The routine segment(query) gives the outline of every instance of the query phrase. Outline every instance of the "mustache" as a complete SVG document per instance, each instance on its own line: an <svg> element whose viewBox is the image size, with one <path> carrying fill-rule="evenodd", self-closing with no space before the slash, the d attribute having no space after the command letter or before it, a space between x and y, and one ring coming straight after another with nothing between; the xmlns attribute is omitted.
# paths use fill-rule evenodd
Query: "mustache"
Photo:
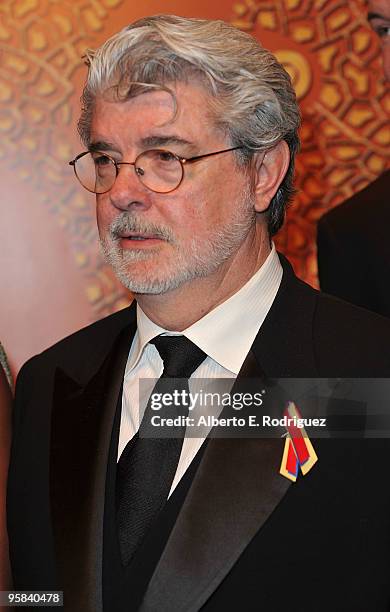
<svg viewBox="0 0 390 612"><path fill-rule="evenodd" d="M166 226L160 225L146 221L143 219L139 219L135 214L124 211L109 225L109 232L112 239L119 240L124 234L132 232L143 234L152 234L161 239L171 243L175 242L175 238L171 229Z"/></svg>

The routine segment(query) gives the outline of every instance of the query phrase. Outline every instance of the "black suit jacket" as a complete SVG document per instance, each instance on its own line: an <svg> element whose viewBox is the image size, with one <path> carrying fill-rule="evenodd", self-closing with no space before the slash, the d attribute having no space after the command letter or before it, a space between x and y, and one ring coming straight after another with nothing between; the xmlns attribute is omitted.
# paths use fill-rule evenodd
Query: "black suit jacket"
<svg viewBox="0 0 390 612"><path fill-rule="evenodd" d="M339 206L326 213L319 221L317 238L319 275L321 290L390 318L390 242L389 238L390 216L390 169L372 183Z"/></svg>
<svg viewBox="0 0 390 612"><path fill-rule="evenodd" d="M183 612L233 610L378 612L390 610L390 515L389 440L315 440L319 462L294 484L278 474L284 442L280 439L212 439L208 443L141 604L140 612ZM102 610L102 554L105 483L112 425L129 347L136 329L134 305L76 333L28 362L23 368L17 382L14 437L9 478L8 516L12 566L16 589L65 589L66 610L73 612L98 612ZM244 364L241 375L275 377L389 376L390 369L390 323L384 319L315 291L295 277L289 264L283 259L283 279L276 298Z"/></svg>

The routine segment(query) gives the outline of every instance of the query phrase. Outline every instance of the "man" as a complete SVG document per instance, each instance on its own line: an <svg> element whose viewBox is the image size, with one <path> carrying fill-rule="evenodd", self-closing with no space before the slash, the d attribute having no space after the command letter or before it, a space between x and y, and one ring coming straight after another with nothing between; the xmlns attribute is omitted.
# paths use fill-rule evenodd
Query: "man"
<svg viewBox="0 0 390 612"><path fill-rule="evenodd" d="M356 193L344 203L324 215L318 224L318 264L321 289L336 296L390 318L390 248L387 229L390 223L389 191L390 187L390 170L386 170L382 175L360 192ZM384 72L386 79L390 82L390 0L371 0L368 4L368 21L381 40ZM370 223L366 222L369 213Z"/></svg>
<svg viewBox="0 0 390 612"><path fill-rule="evenodd" d="M6 496L6 487L8 468L9 454L11 442L11 418L12 398L10 384L11 378L7 358L0 342L0 590L6 590L11 584L7 535L5 506Z"/></svg>
<svg viewBox="0 0 390 612"><path fill-rule="evenodd" d="M9 482L9 527L14 580L17 589L64 589L65 610L85 612L135 610L176 612L230 610L387 610L390 600L389 568L390 504L387 476L388 445L386 440L315 440L318 463L294 484L279 473L285 439L210 437L204 440L182 433L162 442L143 435L151 409L140 379L159 378L155 390L168 378L194 385L198 379L233 378L238 388L249 377L261 391L271 377L387 376L389 372L390 325L380 318L316 292L296 278L289 263L276 253L270 237L280 228L291 187L299 114L290 79L281 65L251 37L224 23L161 15L140 20L113 37L89 57L89 72L79 129L87 150L71 162L82 185L97 195L97 219L103 250L122 282L136 295L132 306L80 331L26 363L18 379L14 439Z"/></svg>

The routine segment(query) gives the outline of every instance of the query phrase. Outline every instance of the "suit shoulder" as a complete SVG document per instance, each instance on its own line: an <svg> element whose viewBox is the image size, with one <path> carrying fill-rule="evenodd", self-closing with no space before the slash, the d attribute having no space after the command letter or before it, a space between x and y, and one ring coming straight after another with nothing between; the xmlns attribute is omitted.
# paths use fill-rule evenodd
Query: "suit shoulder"
<svg viewBox="0 0 390 612"><path fill-rule="evenodd" d="M318 292L314 323L314 339L320 370L324 364L333 364L340 371L351 370L345 375L358 376L390 377L390 319L354 305L324 293Z"/></svg>
<svg viewBox="0 0 390 612"><path fill-rule="evenodd" d="M327 225L340 231L344 231L348 234L360 227L365 233L369 230L370 225L367 221L369 216L372 222L376 215L380 215L380 222L383 223L385 218L390 220L390 210L388 206L388 194L390 187L390 171L387 171L367 186L362 190L356 193L339 205L329 211L322 216L319 222L319 231Z"/></svg>
<svg viewBox="0 0 390 612"><path fill-rule="evenodd" d="M129 324L133 314L131 308L128 307L117 312L107 316L81 329L62 339L41 353L41 355L50 354L56 352L60 352L63 350L67 350L72 347L76 348L79 345L85 346L87 344L93 343L100 339L104 340L111 337L113 333L117 333L122 328Z"/></svg>
<svg viewBox="0 0 390 612"><path fill-rule="evenodd" d="M51 367L55 367L59 365L66 368L68 365L72 369L73 364L92 357L99 352L105 346L125 327L136 319L135 308L133 305L101 319L81 329L62 339L40 353L30 358L23 366L18 375L18 379L28 377L34 373L42 372Z"/></svg>

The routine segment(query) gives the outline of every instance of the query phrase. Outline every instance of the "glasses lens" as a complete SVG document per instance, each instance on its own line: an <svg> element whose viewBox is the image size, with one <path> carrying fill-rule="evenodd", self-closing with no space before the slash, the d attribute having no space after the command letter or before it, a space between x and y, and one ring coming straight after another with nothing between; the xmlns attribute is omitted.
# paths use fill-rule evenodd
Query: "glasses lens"
<svg viewBox="0 0 390 612"><path fill-rule="evenodd" d="M182 165L175 155L167 151L159 150L151 150L145 152L138 156L135 163L135 170L142 183L148 188L159 193L167 193L177 188L181 181L183 176L183 169Z"/></svg>
<svg viewBox="0 0 390 612"><path fill-rule="evenodd" d="M110 190L114 183L116 178L116 170L115 165L109 157L103 153L98 152L94 152L81 156L75 163L75 172L77 177L80 182L88 191L99 194L104 193Z"/></svg>

